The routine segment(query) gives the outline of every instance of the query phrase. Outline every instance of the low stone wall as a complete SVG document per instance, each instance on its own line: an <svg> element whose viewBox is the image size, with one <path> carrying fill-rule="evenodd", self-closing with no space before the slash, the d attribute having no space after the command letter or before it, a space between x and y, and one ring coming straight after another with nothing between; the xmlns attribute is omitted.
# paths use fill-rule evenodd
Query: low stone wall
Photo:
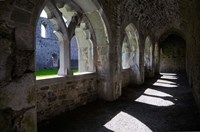
<svg viewBox="0 0 200 132"><path fill-rule="evenodd" d="M79 106L87 104L89 102L95 101L97 97L97 84L96 75L92 73L92 74L79 75L68 77L61 77L49 79L37 80L37 114L38 122L40 122L44 120L46 120L55 116L63 113L78 107Z"/></svg>

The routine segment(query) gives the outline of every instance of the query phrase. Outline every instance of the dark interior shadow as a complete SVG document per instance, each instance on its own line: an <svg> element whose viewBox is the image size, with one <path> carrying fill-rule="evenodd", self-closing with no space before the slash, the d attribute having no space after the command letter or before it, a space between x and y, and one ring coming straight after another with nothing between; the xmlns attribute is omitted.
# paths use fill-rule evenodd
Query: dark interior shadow
<svg viewBox="0 0 200 132"><path fill-rule="evenodd" d="M122 96L117 100L113 102L109 102L98 100L97 101L78 108L70 112L64 114L42 123L38 124L38 131L41 132L77 132L111 132L112 130L103 126L117 116L120 112L124 112L133 117L137 119L153 131L195 131L200 130L200 117L192 94L192 90L189 88L185 74L178 74L178 79L173 81L180 85L176 88L169 88L156 86L152 85L161 77L159 75L155 78L147 80L145 84L140 86L129 86L123 89ZM141 102L137 102L136 100L143 95L154 98L160 98L164 100L173 102L175 105L165 106L159 106L148 104ZM158 95L151 95L144 93L148 88L155 90L171 95L170 97L162 97ZM171 79L164 79L167 80Z"/></svg>

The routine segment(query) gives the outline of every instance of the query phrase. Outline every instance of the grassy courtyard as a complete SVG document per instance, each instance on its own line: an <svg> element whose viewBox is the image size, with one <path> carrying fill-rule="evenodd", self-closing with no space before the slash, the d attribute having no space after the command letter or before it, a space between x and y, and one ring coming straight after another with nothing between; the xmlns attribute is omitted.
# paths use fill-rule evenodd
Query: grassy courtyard
<svg viewBox="0 0 200 132"><path fill-rule="evenodd" d="M36 78L51 77L49 76L53 77L51 76L57 76L58 70L59 69L42 69L44 70L40 70L36 71ZM73 73L77 73L78 71L78 69L73 69L73 71L72 69Z"/></svg>

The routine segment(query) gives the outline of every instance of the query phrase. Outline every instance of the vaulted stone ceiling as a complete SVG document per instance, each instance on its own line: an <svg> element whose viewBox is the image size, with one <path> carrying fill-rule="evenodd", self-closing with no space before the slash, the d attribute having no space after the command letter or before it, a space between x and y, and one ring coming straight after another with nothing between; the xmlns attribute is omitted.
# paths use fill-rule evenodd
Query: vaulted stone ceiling
<svg viewBox="0 0 200 132"><path fill-rule="evenodd" d="M140 30L145 32L152 33L157 37L165 31L170 28L179 28L182 23L183 23L182 14L185 14L184 10L188 8L186 6L190 5L190 0L102 0L104 1L100 0L98 1L103 4L104 9L108 14L110 13L114 17L120 16L120 18L111 20L121 20L121 24L123 25L123 23L125 24L130 21L135 21L134 25L135 24L137 28L140 28ZM116 12L110 12L112 7Z"/></svg>

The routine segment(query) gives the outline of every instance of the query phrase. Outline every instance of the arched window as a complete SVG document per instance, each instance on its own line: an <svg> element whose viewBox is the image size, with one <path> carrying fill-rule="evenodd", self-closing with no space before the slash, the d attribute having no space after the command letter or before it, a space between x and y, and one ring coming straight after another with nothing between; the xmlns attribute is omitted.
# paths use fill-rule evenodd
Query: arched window
<svg viewBox="0 0 200 132"><path fill-rule="evenodd" d="M145 41L144 56L144 62L145 72L145 76L148 77L152 76L153 70L153 48L152 41L151 41L149 36L148 36Z"/></svg>
<svg viewBox="0 0 200 132"><path fill-rule="evenodd" d="M94 62L93 56L94 58L93 51L93 43L91 39L91 34L89 29L86 23L85 22L81 22L80 26L75 29L75 34L77 39L78 49L78 70L79 74L81 72L94 72L94 64L93 60Z"/></svg>
<svg viewBox="0 0 200 132"><path fill-rule="evenodd" d="M122 51L122 67L123 69L127 69L130 68L129 60L130 56L130 45L127 35L126 35L123 42Z"/></svg>
<svg viewBox="0 0 200 132"><path fill-rule="evenodd" d="M47 38L47 24L44 22L42 22L41 25L41 31L40 29L41 33L41 37L43 38ZM47 19L48 16L47 15L46 11L44 10L43 9L40 15L40 19Z"/></svg>
<svg viewBox="0 0 200 132"><path fill-rule="evenodd" d="M41 34L40 35L36 35L36 78L45 78L51 76L57 76L58 71L60 66L60 49L59 47L60 43L54 32L53 25L49 19L47 19L47 15L45 11L43 10L38 21L37 28L37 34ZM48 29L48 35L47 32L47 27Z"/></svg>
<svg viewBox="0 0 200 132"><path fill-rule="evenodd" d="M52 53L52 58L53 68L58 68L58 59L59 61L57 53L53 52L55 53Z"/></svg>
<svg viewBox="0 0 200 132"><path fill-rule="evenodd" d="M47 14L45 10L42 10L41 14L40 15L41 18L48 18Z"/></svg>
<svg viewBox="0 0 200 132"><path fill-rule="evenodd" d="M125 30L126 34L122 47L122 68L125 69L132 68L130 69L136 70L139 65L139 52L138 39L138 35L136 30L132 24L129 24L126 28Z"/></svg>
<svg viewBox="0 0 200 132"><path fill-rule="evenodd" d="M78 64L79 66L78 61L78 46L76 36L73 36L71 40L71 66L73 73L77 73L78 71Z"/></svg>
<svg viewBox="0 0 200 132"><path fill-rule="evenodd" d="M41 42L46 39L49 39L49 44L51 44L56 36L57 38L59 48L58 52L56 51L49 53L51 59L47 59L52 61L52 66L57 66L57 64L59 68L58 71L58 75L62 76L71 75L72 75L72 72L87 73L94 72L95 70L94 61L93 44L94 39L95 41L95 37L94 36L91 40L91 32L93 32L93 29L90 23L90 22L86 16L82 17L79 18L77 11L72 9L67 3L59 6L60 7L57 7L50 2L49 2L41 13L40 18L39 20L41 25L40 28L41 28L40 37L42 40L38 41ZM49 10L53 8L57 8L59 10ZM46 53L48 51L43 51L42 54ZM43 62L37 60L38 64L39 63ZM71 21L76 19L80 19L76 21ZM62 15L59 14L61 11ZM40 21L40 19L44 20ZM51 23L50 25L47 23ZM35 57L39 57L39 54L38 56ZM74 37L71 36L74 35Z"/></svg>
<svg viewBox="0 0 200 132"><path fill-rule="evenodd" d="M127 69L131 71L129 71L131 78L131 83L138 84L140 84L141 80L140 67L140 63L139 59L140 57L140 53L138 41L139 37L138 33L134 25L133 24L129 24L125 29L125 34L126 32L124 39L122 47L122 69Z"/></svg>
<svg viewBox="0 0 200 132"><path fill-rule="evenodd" d="M47 25L43 23L41 25L41 37L43 38L47 38Z"/></svg>
<svg viewBox="0 0 200 132"><path fill-rule="evenodd" d="M145 42L144 57L144 65L147 69L151 69L150 68L152 65L152 43L149 37L147 37Z"/></svg>

